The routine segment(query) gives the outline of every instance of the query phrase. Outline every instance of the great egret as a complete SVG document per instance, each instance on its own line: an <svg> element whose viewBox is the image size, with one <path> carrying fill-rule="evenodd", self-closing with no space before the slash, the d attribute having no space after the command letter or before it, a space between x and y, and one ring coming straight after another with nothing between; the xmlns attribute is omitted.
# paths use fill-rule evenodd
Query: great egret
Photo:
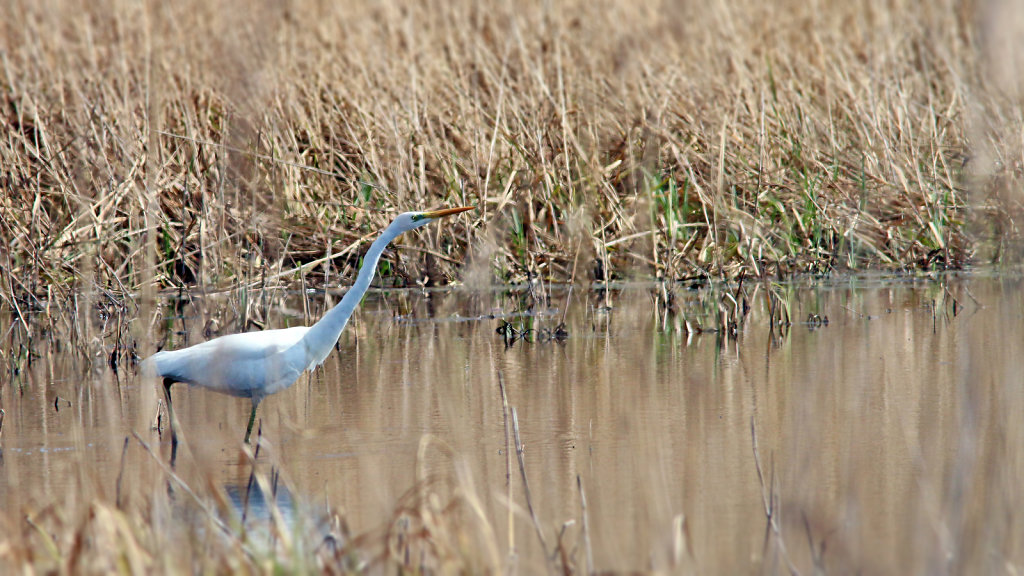
<svg viewBox="0 0 1024 576"><path fill-rule="evenodd" d="M340 302L311 327L305 326L226 335L184 349L157 352L143 362L143 374L162 377L172 436L172 446L176 449L177 439L170 390L173 383L182 382L238 397L251 398L252 406L244 441L248 444L258 406L262 399L292 385L304 371L311 370L323 363L373 280L380 256L391 241L404 232L418 228L440 218L474 209L470 206L422 212L407 212L399 215L372 244L366 254L354 284Z"/></svg>

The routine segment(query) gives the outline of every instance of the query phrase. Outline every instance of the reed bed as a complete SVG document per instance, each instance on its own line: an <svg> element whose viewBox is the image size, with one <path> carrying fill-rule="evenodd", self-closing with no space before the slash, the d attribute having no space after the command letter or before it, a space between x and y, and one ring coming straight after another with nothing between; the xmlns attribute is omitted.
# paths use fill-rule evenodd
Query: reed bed
<svg viewBox="0 0 1024 576"><path fill-rule="evenodd" d="M400 210L475 203L480 211L439 231L421 233L388 257L383 270L395 283L494 282L539 277L562 281L623 277L766 276L872 268L935 269L1005 258L1017 234L1015 215L1021 178L1019 60L1012 34L1020 18L1008 2L829 2L633 3L332 3L308 1L249 3L13 1L0 27L2 138L0 149L3 299L27 301L92 285L123 294L146 288L227 287L248 283L331 282L352 276L366 240Z"/></svg>

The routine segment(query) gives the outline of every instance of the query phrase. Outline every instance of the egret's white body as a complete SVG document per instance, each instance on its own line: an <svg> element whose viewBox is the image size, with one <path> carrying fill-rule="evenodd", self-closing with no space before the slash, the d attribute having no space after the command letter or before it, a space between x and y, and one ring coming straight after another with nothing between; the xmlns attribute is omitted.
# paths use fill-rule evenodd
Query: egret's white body
<svg viewBox="0 0 1024 576"><path fill-rule="evenodd" d="M180 350L158 352L151 357L157 375L179 382L183 382L238 397L252 398L268 396L288 387L305 371L314 369L317 364L312 362L303 338L311 328L299 327L227 335Z"/></svg>
<svg viewBox="0 0 1024 576"><path fill-rule="evenodd" d="M473 206L426 212L410 212L399 215L377 238L366 253L356 281L340 302L311 327L297 327L227 335L180 350L157 352L143 362L143 374L162 377L169 409L172 431L172 442L176 445L175 423L170 400L170 386L176 382L182 382L238 397L251 398L252 406L245 441L249 439L257 407L263 398L291 386L304 371L311 370L323 363L333 348L350 317L372 282L380 256L389 243L403 232L417 228L441 217L466 211Z"/></svg>

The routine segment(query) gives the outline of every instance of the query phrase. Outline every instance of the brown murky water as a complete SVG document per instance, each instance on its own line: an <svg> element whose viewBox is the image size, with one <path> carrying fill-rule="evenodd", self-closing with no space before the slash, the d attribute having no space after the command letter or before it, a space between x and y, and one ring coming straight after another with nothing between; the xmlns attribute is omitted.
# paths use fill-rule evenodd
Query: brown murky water
<svg viewBox="0 0 1024 576"><path fill-rule="evenodd" d="M419 497L472 503L473 513L460 516L476 537L477 553L505 556L513 544L520 568L528 573L545 566L539 537L529 517L518 463L512 458L512 516L509 515L506 440L499 375L516 410L534 511L550 555L564 525L564 537L581 567L589 542L595 569L696 569L702 573L810 572L817 563L832 572L1003 572L1024 565L1024 299L1020 279L977 277L943 280L863 278L777 287L797 323L770 332L764 287L747 287L750 310L734 339L719 333L687 334L685 320L713 328L719 322L712 311L732 303L719 290L678 290L675 312L666 316L657 312L650 286L626 287L603 294L574 291L565 315L568 338L506 344L489 315L522 312L532 300L527 294L405 291L370 295L323 368L260 406L260 465L280 473L294 500L342 514L353 534L379 531L394 524L398 507ZM7 511L72 499L77 492L113 498L124 446L133 431L154 447L156 458L132 440L124 453L129 480L133 469L167 458L170 443L151 428L158 409L156 382L142 382L129 370L116 375L106 366L113 329L99 325L71 331L54 320L53 333L65 334L56 348L41 342L32 346L41 355L18 374L6 369L0 390L0 406L7 412L0 443L0 503ZM176 470L235 490L246 484L251 467L238 451L248 412L248 402L181 385L173 390L184 438ZM184 319L170 323L175 332L185 326L189 343L202 340L211 318L232 325L238 303L210 298L183 307ZM300 298L267 298L268 325L301 322ZM568 293L554 290L549 308L539 316L506 319L551 330L560 321ZM143 308L130 325L136 338L146 338L154 310ZM7 366L25 365L21 349L5 340ZM152 334L162 337L168 323L153 322ZM587 498L585 539L580 486ZM186 336L171 334L172 346L184 345ZM811 314L829 323L804 322Z"/></svg>

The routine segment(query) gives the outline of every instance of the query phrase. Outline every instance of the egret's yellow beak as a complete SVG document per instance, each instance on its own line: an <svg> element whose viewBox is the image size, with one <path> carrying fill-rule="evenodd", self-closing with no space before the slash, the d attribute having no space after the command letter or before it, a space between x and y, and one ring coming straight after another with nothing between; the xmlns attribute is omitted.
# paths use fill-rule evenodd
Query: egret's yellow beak
<svg viewBox="0 0 1024 576"><path fill-rule="evenodd" d="M475 206L465 206L463 207L459 207L423 212L422 214L424 217L434 219L456 214L475 209Z"/></svg>

